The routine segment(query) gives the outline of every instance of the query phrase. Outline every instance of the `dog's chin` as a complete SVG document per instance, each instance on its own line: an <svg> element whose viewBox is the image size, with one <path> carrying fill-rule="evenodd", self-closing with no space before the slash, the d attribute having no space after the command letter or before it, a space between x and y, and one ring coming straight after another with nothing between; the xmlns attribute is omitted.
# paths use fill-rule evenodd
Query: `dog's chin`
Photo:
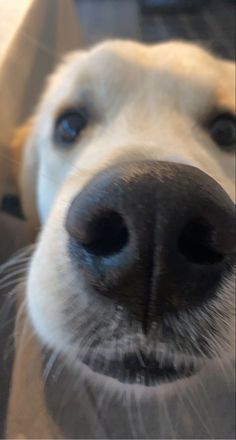
<svg viewBox="0 0 236 440"><path fill-rule="evenodd" d="M163 361L156 359L154 354L148 356L140 352L135 354L131 352L121 358L108 359L102 355L98 355L91 360L89 356L83 358L82 363L95 373L118 381L125 384L134 385L154 386L172 382L181 379L187 378L197 373L199 369L194 363L194 361L188 360L188 362L178 362L178 364L173 360Z"/></svg>

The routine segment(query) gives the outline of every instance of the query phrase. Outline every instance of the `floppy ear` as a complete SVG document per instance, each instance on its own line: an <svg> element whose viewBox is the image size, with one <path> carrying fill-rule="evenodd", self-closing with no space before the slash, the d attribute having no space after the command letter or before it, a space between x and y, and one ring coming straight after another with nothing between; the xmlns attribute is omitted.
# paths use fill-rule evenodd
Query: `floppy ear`
<svg viewBox="0 0 236 440"><path fill-rule="evenodd" d="M231 110L234 114L236 110L235 104L236 88L236 66L235 62L226 60L223 60L222 63L223 68L221 84L221 101L222 105Z"/></svg>
<svg viewBox="0 0 236 440"><path fill-rule="evenodd" d="M39 225L39 221L37 211L37 205L36 192L38 168L38 161L36 143L34 131L34 122L32 118L22 126L17 129L14 135L10 146L12 169L12 174L14 182L21 200L23 212L31 230L33 233L37 232Z"/></svg>
<svg viewBox="0 0 236 440"><path fill-rule="evenodd" d="M30 135L32 127L32 120L28 120L23 126L21 126L15 130L13 137L10 144L11 164L11 168L13 181L14 185L19 192L20 188L20 180L21 170L24 153L25 146Z"/></svg>

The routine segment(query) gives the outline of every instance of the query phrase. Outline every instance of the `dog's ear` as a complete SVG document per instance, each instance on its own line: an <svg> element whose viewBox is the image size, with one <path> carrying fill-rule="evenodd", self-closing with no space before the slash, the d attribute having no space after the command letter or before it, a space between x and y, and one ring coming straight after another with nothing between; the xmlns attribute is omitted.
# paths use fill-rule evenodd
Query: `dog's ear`
<svg viewBox="0 0 236 440"><path fill-rule="evenodd" d="M226 60L223 60L222 63L223 68L223 72L221 72L221 104L227 108L229 108L234 114L236 111L235 101L236 91L236 66L235 62Z"/></svg>
<svg viewBox="0 0 236 440"><path fill-rule="evenodd" d="M14 184L18 191L20 190L20 186L21 170L24 154L24 150L32 129L32 121L28 120L25 124L17 128L14 133L13 137L10 143L11 164L12 176Z"/></svg>
<svg viewBox="0 0 236 440"><path fill-rule="evenodd" d="M33 119L30 119L22 126L15 131L10 147L13 180L20 198L24 215L33 233L37 232L39 226L39 222L36 205L37 201L36 194L38 167L38 163L37 150L34 131L34 123Z"/></svg>

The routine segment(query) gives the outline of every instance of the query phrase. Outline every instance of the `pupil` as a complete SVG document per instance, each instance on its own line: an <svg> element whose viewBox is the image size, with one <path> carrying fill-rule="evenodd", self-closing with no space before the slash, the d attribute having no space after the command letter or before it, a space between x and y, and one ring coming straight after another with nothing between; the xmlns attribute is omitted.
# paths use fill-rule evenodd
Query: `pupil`
<svg viewBox="0 0 236 440"><path fill-rule="evenodd" d="M72 126L74 121L74 125L75 125L75 121L72 120L72 121L64 120L63 123L63 129L65 133L65 137L72 138L76 136L77 135L77 131L76 126Z"/></svg>
<svg viewBox="0 0 236 440"><path fill-rule="evenodd" d="M234 141L236 137L236 128L234 124L232 122L228 121L221 121L215 126L215 130L213 131L213 135L216 141L221 144L226 145L232 144Z"/></svg>

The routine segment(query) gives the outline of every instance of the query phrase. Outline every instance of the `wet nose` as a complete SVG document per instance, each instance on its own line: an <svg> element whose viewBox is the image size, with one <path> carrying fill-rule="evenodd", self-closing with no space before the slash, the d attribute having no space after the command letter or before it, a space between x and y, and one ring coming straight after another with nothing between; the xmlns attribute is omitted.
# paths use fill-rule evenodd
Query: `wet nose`
<svg viewBox="0 0 236 440"><path fill-rule="evenodd" d="M216 293L222 280L231 269L235 256L235 206L222 188L210 177L198 169L185 165L163 162L141 161L127 163L107 169L96 175L73 200L67 214L66 221L69 254L78 273L78 277L82 277L90 290L106 296L117 304L127 308L128 312L147 326L162 313L176 313L179 309L201 305Z"/></svg>

